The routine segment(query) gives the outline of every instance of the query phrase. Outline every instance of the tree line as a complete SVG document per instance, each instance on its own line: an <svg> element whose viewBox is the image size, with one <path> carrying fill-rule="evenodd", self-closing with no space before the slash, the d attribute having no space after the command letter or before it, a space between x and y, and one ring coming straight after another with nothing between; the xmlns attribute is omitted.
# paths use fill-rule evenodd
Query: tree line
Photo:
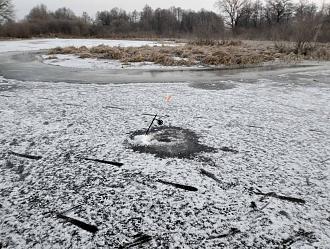
<svg viewBox="0 0 330 249"><path fill-rule="evenodd" d="M65 7L50 12L45 5L39 5L33 8L23 20L14 22L13 7L11 0L0 0L0 36L21 38L53 36L113 38L146 37L165 37L210 39L227 38L231 37L250 39L319 41L330 42L330 6L318 6L313 3L302 0L296 4L289 0L269 0L265 2L261 0L218 0L216 4L219 15L212 11L203 10L195 11L172 7L168 9L153 9L147 5L140 11L129 12L118 8L97 12L96 17L90 17L85 11L81 16L77 16L73 11Z"/></svg>
<svg viewBox="0 0 330 249"><path fill-rule="evenodd" d="M127 11L118 8L114 8L108 11L101 11L97 12L96 17L92 18L85 11L81 16L77 16L73 11L67 8L61 8L53 12L48 10L45 5L38 5L31 10L24 20L19 22L7 21L0 27L0 36L26 38L36 36L46 36L103 37L199 37L218 38L224 35L224 22L221 16L211 11L203 10L197 12L174 7L167 9L153 9L146 5L142 11L125 12Z"/></svg>
<svg viewBox="0 0 330 249"><path fill-rule="evenodd" d="M291 0L268 0L264 1L258 0L220 0L215 2L225 19L226 25L230 27L234 35L251 39L256 38L261 39L282 40L286 40L309 39L315 39L319 41L330 42L330 5L317 6L315 3L305 0L295 3Z"/></svg>

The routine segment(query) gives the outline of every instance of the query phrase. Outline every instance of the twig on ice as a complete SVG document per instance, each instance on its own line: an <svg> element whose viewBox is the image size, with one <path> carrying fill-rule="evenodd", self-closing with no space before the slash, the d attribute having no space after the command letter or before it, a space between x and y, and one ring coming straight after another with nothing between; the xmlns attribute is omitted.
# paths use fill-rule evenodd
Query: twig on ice
<svg viewBox="0 0 330 249"><path fill-rule="evenodd" d="M274 192L264 193L262 192L258 189L255 190L257 191L253 191L253 188L249 189L255 194L257 195L261 195L267 197L273 197L279 199L288 201L296 203L304 204L307 202L304 200L299 198L289 197L281 195L279 195Z"/></svg>
<svg viewBox="0 0 330 249"><path fill-rule="evenodd" d="M108 164L112 165L117 166L119 167L124 165L125 164L121 163L109 161L97 159L83 158L81 158L88 161L92 161L101 163Z"/></svg>
<svg viewBox="0 0 330 249"><path fill-rule="evenodd" d="M204 175L214 180L219 183L222 183L214 174L203 169L200 169L200 172Z"/></svg>
<svg viewBox="0 0 330 249"><path fill-rule="evenodd" d="M134 236L136 239L130 243L125 244L119 247L121 249L131 248L132 247L139 246L152 240L153 238L149 235L148 235L141 233L142 234L138 234Z"/></svg>
<svg viewBox="0 0 330 249"><path fill-rule="evenodd" d="M63 219L68 222L78 227L91 233L95 233L99 230L98 229L95 225L91 225L76 219L66 216L62 214L58 213L56 216L61 219Z"/></svg>
<svg viewBox="0 0 330 249"><path fill-rule="evenodd" d="M15 152L10 151L12 152L9 152L9 154L16 156L25 158L35 160L39 160L43 158L40 156L29 155L17 153Z"/></svg>
<svg viewBox="0 0 330 249"><path fill-rule="evenodd" d="M239 229L235 228L231 228L229 232L227 233L216 236L209 237L208 239L216 239L223 238L234 235L241 232Z"/></svg>
<svg viewBox="0 0 330 249"><path fill-rule="evenodd" d="M175 183L168 182L163 180L158 180L158 182L168 185L178 188L190 191L198 191L198 189L194 187L183 185Z"/></svg>

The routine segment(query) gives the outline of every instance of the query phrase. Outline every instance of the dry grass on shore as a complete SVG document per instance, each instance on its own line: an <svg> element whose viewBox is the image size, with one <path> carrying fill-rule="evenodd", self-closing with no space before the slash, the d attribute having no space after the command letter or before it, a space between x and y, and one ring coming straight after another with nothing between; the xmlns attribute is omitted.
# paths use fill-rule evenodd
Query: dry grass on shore
<svg viewBox="0 0 330 249"><path fill-rule="evenodd" d="M102 45L90 48L84 47L74 47L56 48L49 50L49 55L62 54L74 54L82 58L92 58L118 60L125 64L136 62L151 62L167 66L191 66L195 65L212 66L235 66L254 65L277 60L290 61L296 61L302 59L317 59L330 60L330 53L329 46L320 47L312 51L308 54L295 54L293 49L289 46L285 47L267 43L263 44L259 42L225 41L193 41L184 45L172 46L160 46L126 47L113 47Z"/></svg>

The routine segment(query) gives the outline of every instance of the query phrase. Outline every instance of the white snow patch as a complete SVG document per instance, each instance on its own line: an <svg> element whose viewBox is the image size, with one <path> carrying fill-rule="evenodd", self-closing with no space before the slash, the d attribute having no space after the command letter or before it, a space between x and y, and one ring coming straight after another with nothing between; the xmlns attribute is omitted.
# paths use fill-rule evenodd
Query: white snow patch
<svg viewBox="0 0 330 249"><path fill-rule="evenodd" d="M165 66L151 62L146 61L146 62L123 63L117 60L100 59L92 58L85 58L83 59L78 56L69 54L55 54L50 56L48 55L42 55L43 63L51 65L76 68L91 69L139 69L178 69L187 68L191 69L200 68L200 66Z"/></svg>
<svg viewBox="0 0 330 249"><path fill-rule="evenodd" d="M51 56L45 55L42 56L43 60L43 63L51 65L66 67L78 68L91 69L115 69L122 68L122 63L116 60L97 59L93 58L88 58L82 59L75 55L60 54L56 54Z"/></svg>
<svg viewBox="0 0 330 249"><path fill-rule="evenodd" d="M152 46L160 46L164 45L169 46L176 46L181 44L168 41L164 42L152 41L128 40L120 40L98 39L31 39L29 40L12 40L0 41L0 53L6 52L19 51L32 51L45 49L49 49L57 47L64 47L73 46L78 47L82 46L91 47L101 45L101 44L111 46L129 47Z"/></svg>
<svg viewBox="0 0 330 249"><path fill-rule="evenodd" d="M138 145L147 146L151 145L152 143L153 136L151 135L139 135L135 136L132 140L132 144Z"/></svg>
<svg viewBox="0 0 330 249"><path fill-rule="evenodd" d="M162 135L163 131L161 130L156 132L150 133L147 135L137 135L131 140L131 144L139 146L172 146L184 143L185 142L185 138L183 134L179 132L176 133L176 136L170 136L167 138L171 141L166 141L166 142L157 140L157 136L158 136Z"/></svg>
<svg viewBox="0 0 330 249"><path fill-rule="evenodd" d="M176 56L171 57L176 61L182 61L180 60L188 61L188 58L184 58Z"/></svg>

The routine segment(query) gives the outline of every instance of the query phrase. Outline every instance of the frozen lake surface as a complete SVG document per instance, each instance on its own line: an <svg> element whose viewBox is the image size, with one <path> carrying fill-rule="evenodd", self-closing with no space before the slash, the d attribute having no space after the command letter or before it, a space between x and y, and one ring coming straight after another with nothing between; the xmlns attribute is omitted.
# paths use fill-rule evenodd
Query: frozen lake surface
<svg viewBox="0 0 330 249"><path fill-rule="evenodd" d="M213 74L212 83L207 83L192 81L164 83L133 83L129 81L118 84L97 84L90 78L85 82L44 82L30 79L25 81L0 77L0 243L6 248L117 248L135 240L134 236L141 233L151 236L140 248L325 248L330 244L330 125L330 68L308 68L301 70L256 73L220 75ZM170 157L162 158L150 153L133 151L131 144L164 146L168 145L185 146L185 136L183 132L173 133L168 140L155 129L147 138L140 134L136 137L131 136L137 131L147 129L156 113L164 123L164 127L178 127L186 131L190 131L198 137L198 143L216 149L198 153L189 158ZM71 210L65 215L96 226L99 230L95 235L55 216L54 212L61 212ZM123 163L122 167L82 159L91 158ZM11 151L22 154L43 157L37 161L10 154ZM166 183L175 183L195 188L199 191L188 191ZM161 127L155 122L154 127ZM261 195L272 192L276 194Z"/></svg>
<svg viewBox="0 0 330 249"><path fill-rule="evenodd" d="M83 46L90 47L101 45L101 44L110 46L131 47L138 47L147 45L152 46L159 46L163 44L161 42L136 40L119 40L97 39L33 39L29 40L22 40L0 41L0 53L6 52L19 51L32 51L45 49L49 49L57 47L67 47L72 46L79 47ZM170 42L164 43L168 45L174 45Z"/></svg>

